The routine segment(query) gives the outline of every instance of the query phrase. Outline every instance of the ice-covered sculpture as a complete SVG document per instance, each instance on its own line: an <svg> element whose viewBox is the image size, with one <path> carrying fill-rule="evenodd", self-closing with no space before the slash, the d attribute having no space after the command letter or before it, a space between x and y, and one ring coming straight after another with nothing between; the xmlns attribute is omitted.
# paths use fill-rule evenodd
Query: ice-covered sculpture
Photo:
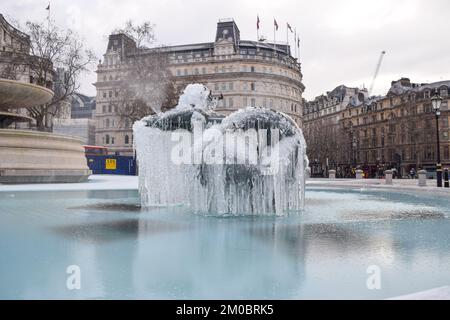
<svg viewBox="0 0 450 320"><path fill-rule="evenodd" d="M302 132L291 118L282 113L263 108L249 107L233 113L225 117L214 112L215 101L206 87L200 84L194 84L186 87L177 107L167 112L147 117L134 124L135 147L139 166L139 188L142 207L176 205L187 205L195 212L214 215L283 215L291 213L299 213L304 207L305 170L307 166L306 147Z"/></svg>

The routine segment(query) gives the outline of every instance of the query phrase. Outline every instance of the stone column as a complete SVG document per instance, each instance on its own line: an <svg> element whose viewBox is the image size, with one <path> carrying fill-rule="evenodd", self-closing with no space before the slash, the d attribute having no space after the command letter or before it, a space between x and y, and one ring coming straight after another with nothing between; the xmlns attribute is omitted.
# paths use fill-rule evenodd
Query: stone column
<svg viewBox="0 0 450 320"><path fill-rule="evenodd" d="M363 173L365 173L361 170L356 170L356 179L361 180L359 179L363 179Z"/></svg>
<svg viewBox="0 0 450 320"><path fill-rule="evenodd" d="M386 185L393 185L393 171L391 170L387 170L383 173L385 173L385 177Z"/></svg>
<svg viewBox="0 0 450 320"><path fill-rule="evenodd" d="M419 182L419 186L423 186L421 187L427 186L427 179L426 174L427 176L427 171L423 170L421 170L418 172Z"/></svg>
<svg viewBox="0 0 450 320"><path fill-rule="evenodd" d="M329 179L333 179L332 180L336 179L336 170L329 170Z"/></svg>

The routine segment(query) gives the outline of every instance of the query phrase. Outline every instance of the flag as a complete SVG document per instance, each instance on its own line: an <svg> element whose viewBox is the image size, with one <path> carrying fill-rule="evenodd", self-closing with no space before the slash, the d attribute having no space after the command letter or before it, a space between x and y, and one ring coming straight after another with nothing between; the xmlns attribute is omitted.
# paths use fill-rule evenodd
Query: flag
<svg viewBox="0 0 450 320"><path fill-rule="evenodd" d="M49 3L46 9L46 10L50 10L50 3Z"/></svg>
<svg viewBox="0 0 450 320"><path fill-rule="evenodd" d="M278 31L278 25L276 20L274 18L274 26L276 31Z"/></svg>
<svg viewBox="0 0 450 320"><path fill-rule="evenodd" d="M260 19L258 14L257 19L257 28L259 31L260 27Z"/></svg>
<svg viewBox="0 0 450 320"><path fill-rule="evenodd" d="M287 27L291 32L292 34L293 32L293 31L289 23L287 23Z"/></svg>
<svg viewBox="0 0 450 320"><path fill-rule="evenodd" d="M297 47L300 47L300 39L298 36L297 41Z"/></svg>

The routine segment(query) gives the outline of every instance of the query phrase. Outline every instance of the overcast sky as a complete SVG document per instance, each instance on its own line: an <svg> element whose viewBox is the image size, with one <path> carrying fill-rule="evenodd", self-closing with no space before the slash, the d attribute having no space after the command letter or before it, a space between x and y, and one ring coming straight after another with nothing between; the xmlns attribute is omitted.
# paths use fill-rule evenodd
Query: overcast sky
<svg viewBox="0 0 450 320"><path fill-rule="evenodd" d="M286 41L286 22L297 29L301 39L300 56L306 89L303 97L310 99L343 84L350 86L369 87L381 52L386 49L387 53L374 89L374 94L385 94L393 80L408 76L413 82L432 82L450 79L450 43L448 36L450 29L450 1L443 0L269 0L72 0L52 0L51 5L51 16L59 26L75 28L85 41L87 46L93 48L100 59L106 50L107 37L112 30L123 25L129 18L139 23L148 20L156 25L157 44L171 45L214 41L217 20L221 18L234 18L241 32L241 39L256 40L256 15L259 14L261 21L261 34L273 40L273 17L277 19L280 28L276 39ZM6 17L15 19L23 26L27 20L44 21L47 15L48 0L2 0L0 10ZM92 85L96 78L94 70L82 78L82 92L95 96L95 89Z"/></svg>

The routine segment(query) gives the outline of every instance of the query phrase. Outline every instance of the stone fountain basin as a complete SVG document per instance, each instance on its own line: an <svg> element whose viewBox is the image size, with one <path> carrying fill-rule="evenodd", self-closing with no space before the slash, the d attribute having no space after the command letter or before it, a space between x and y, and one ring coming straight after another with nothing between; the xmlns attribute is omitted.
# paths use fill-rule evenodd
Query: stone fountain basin
<svg viewBox="0 0 450 320"><path fill-rule="evenodd" d="M42 132L2 129L0 129L0 184L41 183L70 183L86 181L91 173L88 167L81 140L76 137L67 136Z"/></svg>
<svg viewBox="0 0 450 320"><path fill-rule="evenodd" d="M38 106L46 103L51 100L54 94L53 91L42 86L37 85L13 80L0 79L0 109L5 108L21 108L31 106Z"/></svg>

